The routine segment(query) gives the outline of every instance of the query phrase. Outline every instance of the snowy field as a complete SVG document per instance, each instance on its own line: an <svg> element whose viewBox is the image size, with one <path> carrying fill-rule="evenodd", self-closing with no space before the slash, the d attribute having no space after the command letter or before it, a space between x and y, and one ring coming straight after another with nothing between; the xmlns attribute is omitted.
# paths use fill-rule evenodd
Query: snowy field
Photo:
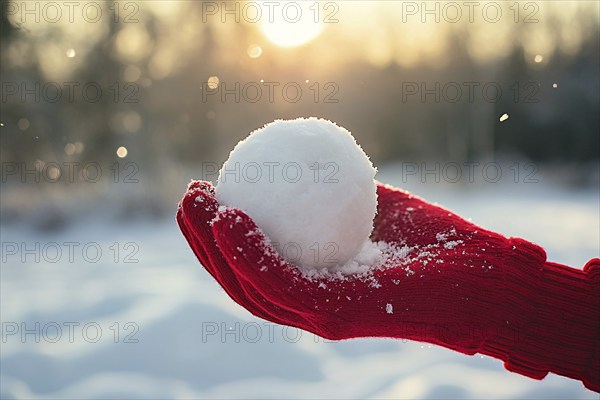
<svg viewBox="0 0 600 400"><path fill-rule="evenodd" d="M15 398L377 398L568 399L598 399L598 394L585 389L580 382L549 374L542 382L505 371L501 362L487 357L462 355L443 348L398 340L364 339L331 343L308 333L259 320L233 302L199 264L176 226L174 204L172 217L161 221L115 222L94 214L55 234L42 234L25 225L2 225L1 310L2 331L1 374L1 398ZM436 201L485 227L510 235L524 237L547 248L549 259L581 268L588 259L599 256L600 215L598 190L554 187L544 180L534 184L505 182L477 185L424 185L403 180L390 168L377 174L380 181L403 186L431 201Z"/></svg>

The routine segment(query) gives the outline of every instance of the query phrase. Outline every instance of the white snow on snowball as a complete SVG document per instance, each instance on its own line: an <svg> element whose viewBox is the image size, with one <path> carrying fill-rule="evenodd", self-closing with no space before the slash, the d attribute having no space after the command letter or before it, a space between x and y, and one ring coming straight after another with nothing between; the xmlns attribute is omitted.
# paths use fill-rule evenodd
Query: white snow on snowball
<svg viewBox="0 0 600 400"><path fill-rule="evenodd" d="M352 258L345 263L336 265L331 267L313 268L302 268L303 275L306 279L319 281L321 279L333 280L344 279L348 276L367 278L371 276L376 270L386 268L387 264L393 265L397 265L401 260L405 260L411 249L407 246L400 247L382 241L374 242L367 240L363 245L360 251Z"/></svg>
<svg viewBox="0 0 600 400"><path fill-rule="evenodd" d="M236 145L221 169L216 188L216 197L220 204L241 209L253 219L269 239L274 248L288 261L305 269L315 268L320 269L344 265L368 245L377 206L376 186L374 180L376 171L366 154L347 130L328 120L313 118L292 120L277 120L253 132L245 139ZM362 256L373 259L374 255L366 251ZM369 263L358 260L357 265Z"/></svg>

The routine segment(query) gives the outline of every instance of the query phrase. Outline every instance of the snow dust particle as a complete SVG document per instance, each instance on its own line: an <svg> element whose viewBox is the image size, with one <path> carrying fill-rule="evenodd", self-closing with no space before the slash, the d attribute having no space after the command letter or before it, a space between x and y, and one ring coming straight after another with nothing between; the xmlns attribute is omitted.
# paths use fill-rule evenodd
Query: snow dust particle
<svg viewBox="0 0 600 400"><path fill-rule="evenodd" d="M458 245L464 242L461 240L454 240L456 241L451 241L447 242L444 244L444 248L449 250L453 249Z"/></svg>

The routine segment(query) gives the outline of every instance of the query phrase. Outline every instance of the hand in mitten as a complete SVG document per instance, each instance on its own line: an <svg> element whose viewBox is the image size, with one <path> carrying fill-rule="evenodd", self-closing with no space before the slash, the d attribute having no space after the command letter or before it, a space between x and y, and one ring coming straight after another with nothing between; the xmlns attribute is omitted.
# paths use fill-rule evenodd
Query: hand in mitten
<svg viewBox="0 0 600 400"><path fill-rule="evenodd" d="M192 181L178 211L178 222L190 245L203 265L235 301L257 316L277 323L295 326L329 339L344 339L358 337L389 337L404 338L437 344L468 354L482 353L504 360L506 368L541 380L549 371L582 380L587 387L600 391L600 298L600 260L591 260L583 271L547 262L544 249L521 239L508 238L481 228L440 207L432 205L408 192L378 184L378 210L371 240L385 242L389 249L384 265L374 267L369 273L352 276L309 278L298 268L284 261L268 242L252 220L242 211L232 208L220 208L210 183Z"/></svg>

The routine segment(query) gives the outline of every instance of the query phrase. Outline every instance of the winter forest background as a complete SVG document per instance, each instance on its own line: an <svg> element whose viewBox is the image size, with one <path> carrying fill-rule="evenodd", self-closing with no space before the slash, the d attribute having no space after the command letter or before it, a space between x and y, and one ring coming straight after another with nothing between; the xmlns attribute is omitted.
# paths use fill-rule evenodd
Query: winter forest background
<svg viewBox="0 0 600 400"><path fill-rule="evenodd" d="M409 1L260 2L142 1L1 1L0 51L1 97L0 127L1 193L1 398L163 397L520 398L595 398L580 383L552 375L540 382L506 372L497 360L459 355L444 349L403 341L367 340L333 343L256 319L232 302L197 262L174 223L175 207L190 178L212 180L233 146L253 130L277 118L320 116L348 128L379 169L378 180L403 187L449 208L487 228L533 241L545 247L551 260L579 267L600 253L600 80L599 3L592 1L413 2ZM90 336L98 325L102 331L96 342Z"/></svg>

